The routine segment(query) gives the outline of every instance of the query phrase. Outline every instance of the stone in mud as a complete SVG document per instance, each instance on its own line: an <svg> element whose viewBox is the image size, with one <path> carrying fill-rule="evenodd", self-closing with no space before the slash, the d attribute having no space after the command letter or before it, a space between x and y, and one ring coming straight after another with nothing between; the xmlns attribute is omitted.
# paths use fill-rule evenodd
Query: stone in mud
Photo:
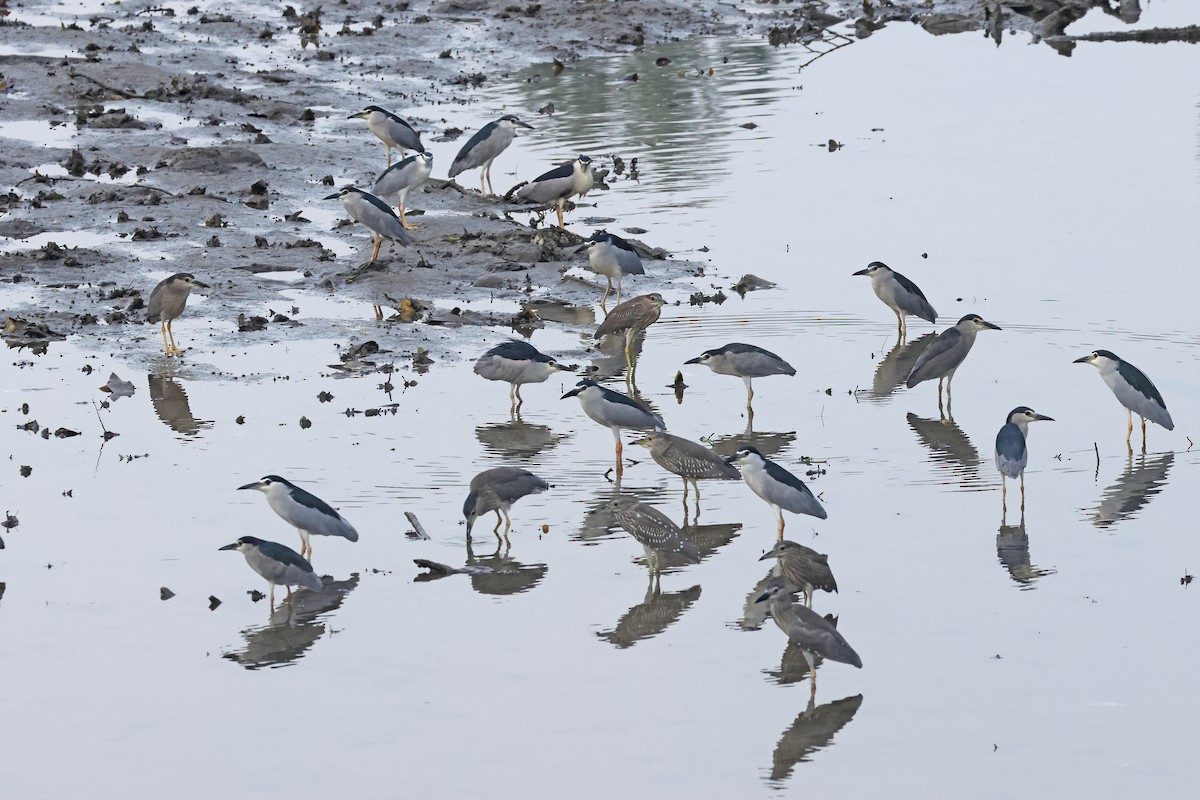
<svg viewBox="0 0 1200 800"><path fill-rule="evenodd" d="M265 167L265 162L258 154L247 148L235 146L209 146L191 148L180 151L166 151L161 160L168 168L185 171L204 172L214 174L223 174L250 168Z"/></svg>

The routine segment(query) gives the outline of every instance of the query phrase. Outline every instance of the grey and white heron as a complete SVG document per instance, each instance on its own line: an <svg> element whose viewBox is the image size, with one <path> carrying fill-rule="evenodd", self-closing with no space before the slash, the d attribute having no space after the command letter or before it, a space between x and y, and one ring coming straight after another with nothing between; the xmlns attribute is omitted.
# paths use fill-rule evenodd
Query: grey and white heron
<svg viewBox="0 0 1200 800"><path fill-rule="evenodd" d="M264 494L270 507L283 519L297 529L302 541L301 555L311 561L312 555L311 536L330 536L344 538L352 542L358 541L359 535L355 528L326 502L278 475L267 475L260 480L240 486L238 490L255 490Z"/></svg>
<svg viewBox="0 0 1200 800"><path fill-rule="evenodd" d="M598 340L608 335L621 334L625 337L624 351L628 373L631 380L633 371L632 348L635 337L660 319L662 307L667 303L660 293L651 293L630 299L616 306L604 319L593 334L593 338Z"/></svg>
<svg viewBox="0 0 1200 800"><path fill-rule="evenodd" d="M701 555L696 545L686 538L682 529L658 509L627 496L617 496L609 504L619 525L644 547L647 563L652 574L661 571L661 555L679 555L691 563L700 563Z"/></svg>
<svg viewBox="0 0 1200 800"><path fill-rule="evenodd" d="M371 230L373 239L373 248L371 256L367 263L375 263L384 238L386 238L405 246L411 245L414 241L407 231L404 224L387 203L375 195L351 186L343 188L334 194L326 196L325 200L339 199L350 216Z"/></svg>
<svg viewBox="0 0 1200 800"><path fill-rule="evenodd" d="M467 170L483 167L480 174L481 186L481 194L494 194L490 173L493 161L509 147L516 137L517 129L522 128L533 130L533 126L521 120L515 115L507 114L487 124L472 136L459 151L452 163L448 173L449 178L453 179L459 174ZM486 192L484 188L485 177L487 184Z"/></svg>
<svg viewBox="0 0 1200 800"><path fill-rule="evenodd" d="M754 395L752 379L776 375L794 376L797 372L790 364L776 354L759 347L744 343L734 342L715 349L705 351L700 355L683 363L688 364L699 364L707 367L716 374L738 377L743 380L747 391L747 408L750 409Z"/></svg>
<svg viewBox="0 0 1200 800"><path fill-rule="evenodd" d="M736 480L741 477L739 471L713 450L699 443L661 431L652 431L632 443L648 448L654 461L665 470L683 479L685 509L687 500L689 480L695 489L698 511L700 494L697 480Z"/></svg>
<svg viewBox="0 0 1200 800"><path fill-rule="evenodd" d="M878 298L896 314L898 323L898 334L901 339L906 338L906 317L912 315L936 324L937 313L919 287L905 276L879 261L870 263L866 268L853 273L854 276L870 276L873 289Z"/></svg>
<svg viewBox="0 0 1200 800"><path fill-rule="evenodd" d="M415 226L408 224L405 215L405 202L407 194L423 185L430 176L432 169L433 155L429 152L422 152L403 159L389 167L379 176L372 190L374 195L397 206L401 224L407 230L413 230Z"/></svg>
<svg viewBox="0 0 1200 800"><path fill-rule="evenodd" d="M828 556L791 540L778 540L772 549L760 557L760 561L774 558L778 560L779 574L792 586L804 594L806 607L811 608L814 591L819 590L836 593L838 591L836 581L828 564Z"/></svg>
<svg viewBox="0 0 1200 800"><path fill-rule="evenodd" d="M952 379L974 344L977 333L982 330L1002 330L997 326L984 320L977 314L968 314L960 319L956 325L940 333L922 352L906 381L907 388L912 388L924 381L938 378L939 409L942 405L942 384L945 380L947 403L950 403Z"/></svg>
<svg viewBox="0 0 1200 800"><path fill-rule="evenodd" d="M1053 421L1053 418L1039 414L1026 406L1019 406L1009 413L1004 424L998 432L995 444L996 466L1002 477L1002 505L1006 510L1006 478L1020 478L1021 508L1024 509L1025 494L1024 473L1028 460L1027 441L1029 423L1036 421Z"/></svg>
<svg viewBox="0 0 1200 800"><path fill-rule="evenodd" d="M811 693L815 694L816 688L815 656L820 656L826 660L849 664L857 668L862 668L861 658L832 623L810 609L793 602L787 588L773 582L756 602L769 602L769 610L777 626L788 636L789 640L801 649L808 664L811 678Z"/></svg>
<svg viewBox="0 0 1200 800"><path fill-rule="evenodd" d="M602 386L588 379L578 381L576 388L564 394L561 399L578 397L582 408L586 415L596 422L611 429L615 440L616 474L618 480L623 472L622 456L623 448L620 433L622 429L637 430L665 430L666 426L661 416L653 412L643 404L630 397Z"/></svg>
<svg viewBox="0 0 1200 800"><path fill-rule="evenodd" d="M553 373L571 369L561 365L553 358L542 353L533 345L517 340L509 340L490 349L475 361L474 372L487 380L506 382L510 384L510 411L519 410L523 402L519 388L524 384L545 382Z"/></svg>
<svg viewBox="0 0 1200 800"><path fill-rule="evenodd" d="M268 581L270 588L270 605L274 608L274 589L278 584L287 587L290 602L293 586L299 586L314 591L322 590L322 580L314 571L310 563L292 549L284 545L250 536L242 536L237 541L218 548L222 551L233 550L241 552L249 565L255 572Z"/></svg>
<svg viewBox="0 0 1200 800"><path fill-rule="evenodd" d="M494 511L498 521L493 531L500 540L500 523L504 522L503 540L507 543L511 522L509 510L515 502L526 496L544 492L551 487L545 480L523 469L511 467L498 467L481 472L472 479L469 486L469 493L463 505L463 514L466 520L466 533L469 538L476 519L481 515Z"/></svg>
<svg viewBox="0 0 1200 800"><path fill-rule="evenodd" d="M181 352L176 345L171 328L171 323L183 313L192 288L210 288L209 285L197 280L191 273L177 273L159 282L152 291L148 300L146 316L147 322L159 321L164 343L164 352L169 355Z"/></svg>
<svg viewBox="0 0 1200 800"><path fill-rule="evenodd" d="M607 277L607 287L600 303L603 309L609 295L613 290L614 278L616 282L616 302L620 305L622 280L625 275L645 275L643 264L637 251L627 240L604 231L596 231L575 253L587 251L589 258L589 265L592 272Z"/></svg>
<svg viewBox="0 0 1200 800"><path fill-rule="evenodd" d="M364 119L369 130L387 146L387 164L392 165L392 149L397 148L402 152L412 150L419 153L425 150L418 133L408 122L396 114L377 105L369 105L361 111L348 116L349 119Z"/></svg>
<svg viewBox="0 0 1200 800"><path fill-rule="evenodd" d="M1161 393L1154 384L1141 370L1107 350L1096 350L1086 356L1077 359L1072 363L1087 363L1097 367L1103 379L1127 413L1127 443L1132 449L1131 440L1133 428L1132 413L1140 416L1144 450L1146 441L1146 419L1155 422L1169 431L1173 430L1174 424Z"/></svg>
<svg viewBox="0 0 1200 800"><path fill-rule="evenodd" d="M564 229L563 212L563 204L569 198L577 195L581 198L590 191L594 183L590 165L592 159L585 155L579 155L575 160L542 174L517 190L516 198L541 205L554 204L556 211L559 227Z"/></svg>
<svg viewBox="0 0 1200 800"><path fill-rule="evenodd" d="M778 464L766 458L755 447L744 445L728 458L728 462L740 467L743 479L753 492L770 505L776 513L778 521L778 540L782 540L785 525L783 511L814 516L820 519L827 519L827 513L821 504L802 480Z"/></svg>

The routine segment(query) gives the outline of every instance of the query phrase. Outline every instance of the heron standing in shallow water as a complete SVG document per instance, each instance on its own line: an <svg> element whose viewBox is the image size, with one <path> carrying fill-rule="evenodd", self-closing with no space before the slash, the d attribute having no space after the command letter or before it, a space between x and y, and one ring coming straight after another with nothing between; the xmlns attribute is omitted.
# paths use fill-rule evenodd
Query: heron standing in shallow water
<svg viewBox="0 0 1200 800"><path fill-rule="evenodd" d="M491 348L475 362L474 373L488 380L509 382L510 386L510 413L518 413L523 403L519 388L524 384L545 382L553 373L571 369L561 365L554 359L542 353L533 345L517 340L510 340Z"/></svg>
<svg viewBox="0 0 1200 800"><path fill-rule="evenodd" d="M311 535L341 537L355 543L359 537L355 528L327 503L312 494L277 475L267 475L261 480L240 486L238 490L256 490L265 495L269 506L283 519L297 529L302 541L301 555L310 561L312 557Z"/></svg>
<svg viewBox="0 0 1200 800"><path fill-rule="evenodd" d="M277 584L287 586L289 603L292 595L292 586L299 586L314 591L320 591L323 587L320 577L316 575L310 563L292 549L280 544L245 535L232 543L219 548L220 551L237 550L243 554L249 566L270 584L270 606L274 609L274 589Z"/></svg>
<svg viewBox="0 0 1200 800"><path fill-rule="evenodd" d="M743 379L747 392L746 404L749 416L753 416L752 403L754 395L752 379L776 375L795 376L796 370L779 356L762 348L749 344L734 342L719 348L705 351L699 356L683 363L704 365L717 374L734 376Z"/></svg>
<svg viewBox="0 0 1200 800"><path fill-rule="evenodd" d="M551 487L545 480L525 470L512 467L499 467L484 471L475 476L470 483L468 496L464 502L463 513L466 520L466 534L469 539L477 516L493 511L497 514L497 521L493 532L500 541L500 523L504 522L503 540L507 545L511 521L509 510L515 502L526 496L544 492Z"/></svg>
<svg viewBox="0 0 1200 800"><path fill-rule="evenodd" d="M576 388L564 394L561 399L578 396L582 410L594 421L611 429L614 437L616 462L615 472L618 482L623 474L622 452L623 448L620 433L621 429L642 430L666 430L663 419L637 400L601 386L592 380L585 379L579 381Z"/></svg>
<svg viewBox="0 0 1200 800"><path fill-rule="evenodd" d="M912 315L936 324L937 314L919 287L903 275L893 270L884 263L876 261L871 263L864 269L853 273L854 276L869 276L872 282L872 287L878 298L896 314L898 323L898 336L902 342L907 334L906 317Z"/></svg>
<svg viewBox="0 0 1200 800"><path fill-rule="evenodd" d="M760 561L774 558L778 560L779 574L792 586L804 594L806 607L811 608L814 590L837 592L837 583L828 564L828 556L790 540L783 539L778 541L772 549L760 557Z"/></svg>
<svg viewBox="0 0 1200 800"><path fill-rule="evenodd" d="M1021 508L1023 512L1025 505L1024 473L1028 460L1027 441L1029 423L1036 421L1053 421L1052 418L1037 413L1027 406L1020 406L1010 412L1005 423L997 434L995 446L996 454L996 466L1002 477L1002 510L1006 513L1006 478L1020 478Z"/></svg>
<svg viewBox="0 0 1200 800"><path fill-rule="evenodd" d="M692 563L700 563L701 555L695 544L685 538L682 529L657 509L627 496L620 496L609 502L619 525L643 545L648 565L652 575L661 571L661 558L663 554L680 556Z"/></svg>
<svg viewBox="0 0 1200 800"><path fill-rule="evenodd" d="M973 346L977 333L982 330L1002 330L997 326L984 320L978 314L968 314L960 319L956 325L942 332L923 350L906 381L907 388L912 388L924 381L938 378L938 407L942 410L942 384L944 379L946 387L946 406L948 411L951 403L951 383L957 369L962 363Z"/></svg>
<svg viewBox="0 0 1200 800"><path fill-rule="evenodd" d="M726 461L740 467L743 478L752 491L769 504L777 514L778 524L778 540L783 540L784 523L783 510L798 514L810 515L822 519L827 519L827 512L802 480L778 464L766 458L754 447L742 446Z"/></svg>
<svg viewBox="0 0 1200 800"><path fill-rule="evenodd" d="M1141 420L1142 450L1146 448L1146 419L1150 420L1170 431L1174 429L1174 423L1159 390L1141 370L1107 350L1096 350L1086 356L1076 359L1073 363L1087 363L1096 367L1100 372L1102 378L1127 412L1127 447L1132 450L1131 440L1133 428L1132 413L1138 414Z"/></svg>
<svg viewBox="0 0 1200 800"><path fill-rule="evenodd" d="M741 476L739 471L713 450L701 444L661 431L653 431L632 443L648 448L654 461L665 470L682 478L684 489L685 524L689 480L695 490L697 520L700 513L700 491L697 481L702 479L723 480L738 480Z"/></svg>
<svg viewBox="0 0 1200 800"><path fill-rule="evenodd" d="M632 385L635 381L635 362L632 356L632 348L635 336L659 320L662 308L666 303L661 294L653 293L632 298L615 307L605 318L593 334L593 338L598 340L607 335L623 334L625 341L624 351L627 368L627 381Z"/></svg>
<svg viewBox="0 0 1200 800"><path fill-rule="evenodd" d="M757 602L768 602L771 615L778 627L801 649L808 664L811 678L811 693L815 695L816 687L815 656L861 668L862 660L832 623L805 606L793 602L786 588L776 583L768 586L766 591L758 598Z"/></svg>

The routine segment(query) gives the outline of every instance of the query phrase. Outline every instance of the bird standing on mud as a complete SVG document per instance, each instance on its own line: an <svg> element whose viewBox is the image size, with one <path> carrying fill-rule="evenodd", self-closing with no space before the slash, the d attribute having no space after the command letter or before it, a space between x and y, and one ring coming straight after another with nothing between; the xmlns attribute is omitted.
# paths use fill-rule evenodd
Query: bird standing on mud
<svg viewBox="0 0 1200 800"><path fill-rule="evenodd" d="M148 322L159 321L164 343L164 353L171 356L180 352L176 344L170 324L183 313L188 298L193 288L210 288L207 284L199 281L191 273L176 273L157 284L148 298L146 318Z"/></svg>
<svg viewBox="0 0 1200 800"><path fill-rule="evenodd" d="M559 227L564 229L563 206L566 200L573 196L577 195L581 198L591 190L594 182L590 166L592 159L585 155L580 155L573 161L542 174L516 191L516 198L541 205L554 204Z"/></svg>
<svg viewBox="0 0 1200 800"><path fill-rule="evenodd" d="M384 237L405 246L411 245L413 241L404 224L387 203L375 195L352 186L345 187L333 194L326 196L325 200L339 199L350 216L365 226L372 232L373 242L373 250L366 264L374 263L377 259Z"/></svg>
<svg viewBox="0 0 1200 800"><path fill-rule="evenodd" d="M405 217L405 202L407 195L425 183L432 171L433 155L428 152L422 152L405 158L385 170L376 181L372 192L379 198L393 203L398 207L400 223L407 230L412 230L416 227L409 224Z"/></svg>
<svg viewBox="0 0 1200 800"><path fill-rule="evenodd" d="M387 165L392 166L392 148L400 149L402 155L405 150L412 150L419 153L424 151L420 136L407 121L392 112L375 105L368 105L363 111L350 115L348 119L364 119L369 130L387 146Z"/></svg>
<svg viewBox="0 0 1200 800"><path fill-rule="evenodd" d="M483 166L480 174L481 186L481 194L488 195L494 194L490 173L492 162L515 141L517 128L534 129L532 125L524 122L515 115L507 114L486 125L472 136L457 154L448 172L449 179L453 179L461 172ZM485 178L487 183L486 192L484 188Z"/></svg>

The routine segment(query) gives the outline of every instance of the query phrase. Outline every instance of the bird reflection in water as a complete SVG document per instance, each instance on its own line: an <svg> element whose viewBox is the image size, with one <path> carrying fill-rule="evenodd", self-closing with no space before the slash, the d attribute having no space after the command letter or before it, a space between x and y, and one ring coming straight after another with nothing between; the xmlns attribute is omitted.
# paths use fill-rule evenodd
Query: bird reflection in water
<svg viewBox="0 0 1200 800"><path fill-rule="evenodd" d="M629 648L639 641L651 638L663 632L678 620L687 609L697 600L701 593L701 587L696 585L682 591L662 593L657 573L649 581L643 601L630 608L617 622L611 630L597 632L597 636L622 649Z"/></svg>
<svg viewBox="0 0 1200 800"><path fill-rule="evenodd" d="M510 548L499 541L492 555L476 556L472 540L467 538L467 561L463 567L456 567L424 559L414 559L416 565L428 571L417 575L414 582L428 582L459 574L468 575L473 589L480 594L495 595L508 595L519 594L532 589L542 581L549 568L544 564L522 564L509 555Z"/></svg>
<svg viewBox="0 0 1200 800"><path fill-rule="evenodd" d="M625 349L625 337L620 335L602 337L595 349L599 356L591 360L592 366L585 376L594 380L601 381L606 378L614 378L624 374L627 386L636 397L635 371L627 368ZM642 351L646 331L639 331L634 337L630 347L630 363L635 364Z"/></svg>
<svg viewBox="0 0 1200 800"><path fill-rule="evenodd" d="M1168 474L1174 459L1173 451L1148 457L1144 454L1136 457L1127 456L1125 468L1116 481L1104 490L1099 504L1089 515L1094 526L1105 529L1137 514L1151 499L1165 488Z"/></svg>
<svg viewBox="0 0 1200 800"><path fill-rule="evenodd" d="M564 434L556 434L548 426L524 422L518 412L508 422L484 424L476 427L475 434L486 453L498 455L504 458L527 461L556 446L568 436Z"/></svg>
<svg viewBox="0 0 1200 800"><path fill-rule="evenodd" d="M1022 590L1032 590L1037 580L1047 575L1056 574L1053 568L1042 568L1032 565L1029 549L1029 537L1026 531L1024 512L1022 508L1019 525L1007 525L1003 516L996 540L996 548L998 561L1009 573Z"/></svg>
<svg viewBox="0 0 1200 800"><path fill-rule="evenodd" d="M212 426L212 422L197 419L192 412L187 394L181 383L172 375L149 373L148 378L150 398L156 415L171 429L186 436L193 436Z"/></svg>
<svg viewBox="0 0 1200 800"><path fill-rule="evenodd" d="M817 706L811 698L806 708L782 734L772 754L772 763L768 780L772 784L779 784L788 779L797 763L809 761L814 753L830 746L835 735L852 720L864 700L860 694Z"/></svg>
<svg viewBox="0 0 1200 800"><path fill-rule="evenodd" d="M223 654L224 658L234 661L251 670L289 665L301 658L328 629L325 616L339 608L345 598L359 583L359 575L355 573L346 581L323 580L323 588L318 592L306 591L294 593L290 602L281 604L271 611L269 624L264 627L255 626L242 630L245 648Z"/></svg>
<svg viewBox="0 0 1200 800"><path fill-rule="evenodd" d="M978 490L989 488L989 482L980 475L980 454L967 436L952 418L944 417L937 419L920 417L910 412L907 416L907 422L916 435L919 443L930 451L931 461L938 471L947 470L963 489Z"/></svg>
<svg viewBox="0 0 1200 800"><path fill-rule="evenodd" d="M753 419L748 416L746 429L741 433L710 437L706 442L718 454L727 458L733 455L741 446L748 445L754 447L765 457L774 458L786 450L796 439L795 431L774 433L768 432L757 432L753 430Z"/></svg>
<svg viewBox="0 0 1200 800"><path fill-rule="evenodd" d="M903 385L920 355L936 336L936 333L928 333L907 343L899 342L882 358L875 370L871 392L865 396L873 402L886 402Z"/></svg>
<svg viewBox="0 0 1200 800"><path fill-rule="evenodd" d="M736 538L742 527L742 523L711 524L707 525L688 524L686 520L681 527L683 537L694 545L702 561L707 559ZM669 571L696 563L682 555L669 553L659 553L658 558L662 569ZM649 566L645 558L641 557L635 560L639 565Z"/></svg>

